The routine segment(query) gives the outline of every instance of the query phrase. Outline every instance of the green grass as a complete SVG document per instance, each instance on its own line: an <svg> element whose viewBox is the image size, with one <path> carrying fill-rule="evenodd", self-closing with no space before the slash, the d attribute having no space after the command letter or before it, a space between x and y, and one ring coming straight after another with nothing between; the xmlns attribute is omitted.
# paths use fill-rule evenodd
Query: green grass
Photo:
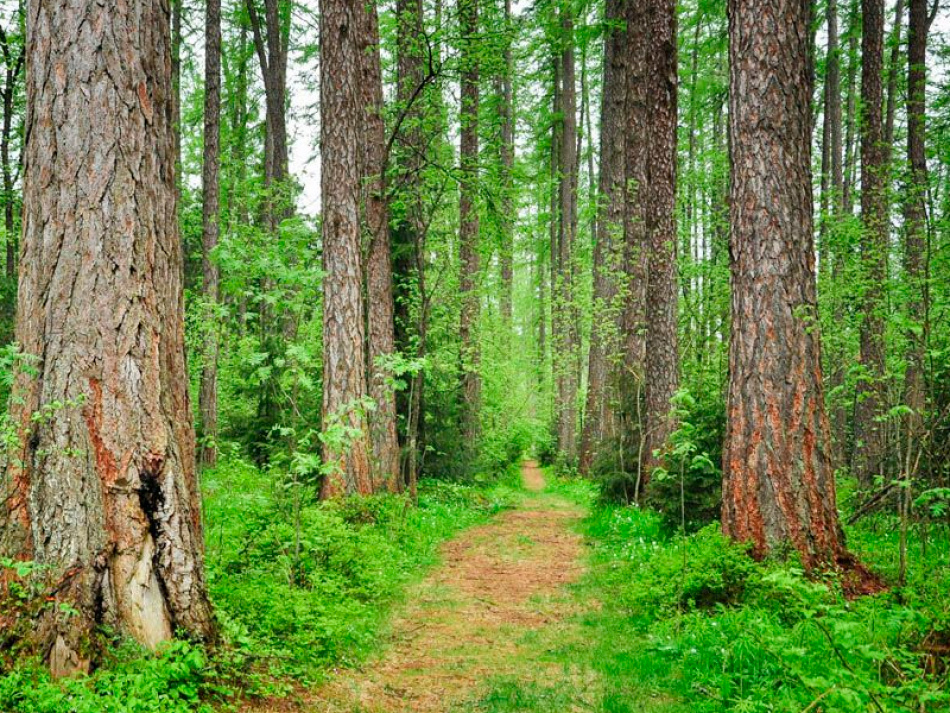
<svg viewBox="0 0 950 713"><path fill-rule="evenodd" d="M264 473L244 461L231 459L203 475L206 562L209 585L226 643L212 653L183 641L171 642L153 654L127 641L117 641L107 660L91 675L54 683L38 661L21 661L0 676L0 711L10 713L206 713L238 696L271 695L288 691L292 681L310 683L320 680L331 666L356 664L372 652L384 631L392 607L400 601L407 587L437 561L439 545L463 528L479 523L509 505L516 494L514 476L507 472L497 485L487 479L478 487L426 480L420 484L418 507L411 507L404 496L387 495L351 499L343 503L317 503L312 485L289 484L278 472Z"/></svg>

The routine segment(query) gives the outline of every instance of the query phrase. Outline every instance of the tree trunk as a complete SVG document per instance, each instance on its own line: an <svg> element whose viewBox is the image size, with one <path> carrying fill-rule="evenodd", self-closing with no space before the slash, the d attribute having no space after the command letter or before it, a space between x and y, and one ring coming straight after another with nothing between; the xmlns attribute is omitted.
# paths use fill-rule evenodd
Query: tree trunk
<svg viewBox="0 0 950 713"><path fill-rule="evenodd" d="M602 443L609 437L612 415L610 386L616 386L616 379L611 379L611 372L617 360L618 350L617 282L619 270L618 247L622 246L624 182L624 119L626 49L622 0L607 0L605 21L603 92L601 107L600 164L598 207L593 273L594 303L588 370L588 387L584 426L580 447L579 469L582 474L588 474Z"/></svg>
<svg viewBox="0 0 950 713"><path fill-rule="evenodd" d="M909 0L908 85L907 109L908 125L907 152L909 171L905 209L906 229L904 251L904 262L909 298L907 309L909 319L914 328L908 330L907 364L904 388L904 402L912 411L909 417L908 463L913 463L916 457L909 452L918 449L917 443L922 433L923 415L926 408L925 378L928 293L927 274L927 228L926 199L928 176L925 146L926 68L928 34L930 22L927 0Z"/></svg>
<svg viewBox="0 0 950 713"><path fill-rule="evenodd" d="M809 13L807 4L791 0L729 0L731 157L733 173L730 203L732 270L732 324L723 489L723 531L735 540L751 542L757 557L794 545L808 569L841 564L846 554L836 509L834 474L829 454L830 434L824 406L816 309L810 142L811 73L809 67Z"/></svg>
<svg viewBox="0 0 950 713"><path fill-rule="evenodd" d="M396 408L395 393L390 383L394 375L384 362L395 354L393 283L388 200L386 188L386 134L383 113L382 76L380 57L378 20L375 3L363 5L360 50L362 65L362 79L361 83L363 115L362 162L362 203L368 252L366 269L367 353L367 379L369 394L376 406L368 415L373 455L373 481L375 490L399 491L399 449L396 427Z"/></svg>
<svg viewBox="0 0 950 713"><path fill-rule="evenodd" d="M646 220L649 259L646 310L647 333L646 338L645 392L647 424L647 471L661 463L655 454L664 451L675 424L672 414L672 399L679 387L676 248L677 242L676 218L677 103L677 30L675 1L670 0L651 0L649 35L650 39L651 79L647 109L651 118L650 141L648 157L648 194Z"/></svg>
<svg viewBox="0 0 950 713"><path fill-rule="evenodd" d="M558 443L559 451L568 464L574 464L577 458L576 430L577 426L577 363L579 350L577 309L574 293L574 250L578 220L577 215L578 164L577 145L577 118L573 18L570 4L565 2L560 5L561 19L560 75L561 79L560 105L559 177L558 270L556 286L556 300L560 314L558 340L556 347L558 406Z"/></svg>
<svg viewBox="0 0 950 713"><path fill-rule="evenodd" d="M221 80L221 0L206 0L205 55L204 149L202 182L203 196L203 234L202 245L203 297L210 309L215 310L219 297L219 281L218 268L212 254L218 243L220 202L219 195ZM217 448L217 372L218 350L217 317L213 312L207 323L199 395L199 407L201 423L200 463L211 468L216 464Z"/></svg>
<svg viewBox="0 0 950 713"><path fill-rule="evenodd" d="M647 95L650 78L648 15L642 3L626 2L627 51L624 160L625 170L624 220L624 283L622 294L625 301L622 333L624 337L623 378L620 388L625 420L630 424L624 436L642 441L645 426L642 416L642 401L646 343L646 292L649 252L646 248L646 222L648 142L651 120L648 113ZM641 463L638 459L635 468L642 475ZM635 498L640 495L638 486Z"/></svg>
<svg viewBox="0 0 950 713"><path fill-rule="evenodd" d="M6 473L7 495L0 539L1 553L47 566L52 604L44 608L30 635L56 676L88 668L95 653L93 630L104 624L153 648L180 629L205 640L215 635L212 612L206 593L194 438L185 363L181 248L176 211L174 114L168 3L143 0L117 6L28 3L23 252L16 337L24 352L36 356L36 373L19 372L11 412L22 442ZM85 28L85 40L74 41L76 27ZM61 605L67 605L78 613L62 617Z"/></svg>
<svg viewBox="0 0 950 713"><path fill-rule="evenodd" d="M883 475L885 449L884 430L878 419L884 408L885 345L884 340L885 318L885 289L888 236L887 196L888 150L884 143L882 121L883 99L882 76L883 66L884 0L862 0L863 14L863 31L862 44L861 203L863 226L861 241L862 285L862 319L860 329L860 360L863 372L857 386L858 391L855 415L855 448L853 469L863 489L871 489L875 476Z"/></svg>
<svg viewBox="0 0 950 713"><path fill-rule="evenodd" d="M365 412L367 391L364 349L364 312L363 308L360 209L360 147L363 140L363 98L361 87L360 5L346 0L323 0L321 7L320 65L321 73L321 118L324 300L323 311L323 454L325 473L321 493L323 499L344 495L372 493L373 489L370 464L371 447L368 438Z"/></svg>
<svg viewBox="0 0 950 713"><path fill-rule="evenodd" d="M426 311L425 250L427 227L423 204L419 197L425 195L424 171L427 153L423 124L426 114L421 100L430 96L422 93L426 77L423 71L423 8L421 0L397 0L396 8L397 20L397 99L399 110L406 114L397 134L400 157L396 164L399 168L398 188L404 212L396 215L394 238L395 245L394 260L398 281L394 286L397 296L394 307L396 327L396 340L403 352L420 358L426 355L427 316ZM403 479L412 487L417 477L418 454L421 447L421 412L425 378L424 370L420 370L411 377L408 392L399 401L405 420L406 471Z"/></svg>
<svg viewBox="0 0 950 713"><path fill-rule="evenodd" d="M884 133L884 144L887 149L888 166L890 165L892 148L894 139L894 129L897 101L897 80L899 72L901 57L901 46L904 5L904 0L897 0L894 11L894 22L889 40L890 56L887 68L887 79Z"/></svg>
<svg viewBox="0 0 950 713"><path fill-rule="evenodd" d="M502 229L500 257L500 266L502 289L500 310L504 326L510 331L512 326L513 266L515 211L513 200L514 132L514 105L512 80L514 69L512 57L513 27L511 20L511 0L504 0L504 28L506 33L504 51L504 74L502 78L501 125L501 191Z"/></svg>
<svg viewBox="0 0 950 713"><path fill-rule="evenodd" d="M466 448L474 448L480 432L479 421L481 401L479 326L480 302L478 286L479 263L478 156L479 145L478 130L479 84L478 34L478 0L459 0L458 7L461 38L461 102L459 118L461 129L460 154L460 275L459 279L461 298L460 333L460 351L462 398L462 430Z"/></svg>

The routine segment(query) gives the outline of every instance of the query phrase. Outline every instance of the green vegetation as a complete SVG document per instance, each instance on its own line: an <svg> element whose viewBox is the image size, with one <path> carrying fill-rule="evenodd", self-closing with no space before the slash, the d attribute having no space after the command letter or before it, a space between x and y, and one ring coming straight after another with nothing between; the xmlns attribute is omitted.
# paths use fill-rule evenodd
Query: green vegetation
<svg viewBox="0 0 950 713"><path fill-rule="evenodd" d="M224 628L225 643L211 652L183 641L172 642L154 655L125 640L117 639L108 659L90 676L53 683L45 666L23 661L0 678L0 709L6 713L167 713L204 712L235 697L286 693L291 681L310 683L321 679L331 666L357 664L372 650L386 624L391 607L400 601L407 586L438 560L438 546L460 529L482 521L512 503L511 474L486 487L434 481L421 482L418 507L412 507L404 495L381 495L335 503L316 503L300 484L284 483L272 473L263 472L244 461L231 460L204 474L207 569L214 603Z"/></svg>
<svg viewBox="0 0 950 713"><path fill-rule="evenodd" d="M499 679L467 709L500 713L554 712L563 710L704 712L745 711L852 713L859 711L940 711L950 705L945 654L950 638L950 551L945 524L930 533L926 546L917 532L912 539L908 586L854 599L845 598L835 577L814 581L805 578L793 561L758 563L749 558L745 547L729 543L712 524L683 539L656 514L636 507L596 504L582 527L592 547L590 572L572 593L582 609L565 630L534 641L557 673L542 680ZM848 532L855 553L895 577L896 530L894 518L882 516ZM584 497L576 485L569 492Z"/></svg>

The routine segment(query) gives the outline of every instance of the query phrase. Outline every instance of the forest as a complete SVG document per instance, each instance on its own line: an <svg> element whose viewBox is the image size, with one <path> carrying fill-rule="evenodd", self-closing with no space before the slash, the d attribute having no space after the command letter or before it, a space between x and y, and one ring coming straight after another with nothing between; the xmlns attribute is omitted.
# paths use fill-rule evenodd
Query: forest
<svg viewBox="0 0 950 713"><path fill-rule="evenodd" d="M0 0L0 713L720 713L941 713L950 709L950 8L935 0Z"/></svg>

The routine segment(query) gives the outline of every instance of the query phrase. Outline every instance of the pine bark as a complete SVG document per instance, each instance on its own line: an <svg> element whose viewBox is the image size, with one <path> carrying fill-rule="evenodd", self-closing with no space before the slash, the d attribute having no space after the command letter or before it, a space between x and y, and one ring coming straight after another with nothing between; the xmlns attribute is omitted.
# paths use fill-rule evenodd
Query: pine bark
<svg viewBox="0 0 950 713"><path fill-rule="evenodd" d="M672 400L679 387L679 364L676 248L677 242L676 217L677 109L677 28L675 3L670 0L651 0L649 14L651 81L647 107L651 121L648 155L648 194L646 218L648 259L648 278L646 308L645 404L647 421L646 476L649 477L650 468L659 465L670 435L675 428Z"/></svg>
<svg viewBox="0 0 950 713"><path fill-rule="evenodd" d="M460 270L459 282L461 296L460 339L462 410L461 427L468 449L475 445L480 431L481 390L479 330L480 300L478 287L480 267L478 191L478 153L479 149L478 124L479 97L478 20L478 0L459 0L458 7L461 38L461 56L460 157Z"/></svg>
<svg viewBox="0 0 950 713"><path fill-rule="evenodd" d="M904 262L909 298L907 310L912 327L907 334L908 341L904 390L904 402L910 408L908 449L915 448L922 431L926 399L925 380L928 295L927 268L927 227L926 198L928 182L928 173L925 147L926 109L926 67L928 35L930 20L927 0L910 0L909 4L907 98L907 156L909 168L905 214L906 228L904 250Z"/></svg>
<svg viewBox="0 0 950 713"><path fill-rule="evenodd" d="M884 142L883 125L883 62L884 0L862 0L863 34L862 38L861 207L863 226L861 241L862 284L860 339L860 361L863 371L857 385L854 431L855 445L853 469L863 489L871 489L875 476L883 475L885 443L883 426L877 420L884 407L885 344L884 339L884 323L886 267L888 235L887 196L888 150Z"/></svg>
<svg viewBox="0 0 950 713"><path fill-rule="evenodd" d="M593 272L594 306L588 369L588 391L579 460L579 472L588 474L602 444L611 435L613 418L611 387L618 385L615 376L620 348L619 340L620 326L617 311L617 282L621 266L619 258L622 247L625 177L624 154L624 125L626 49L623 10L623 0L608 0L605 11L604 42L603 94L601 103L600 168L598 191L598 218L596 225Z"/></svg>
<svg viewBox="0 0 950 713"><path fill-rule="evenodd" d="M203 199L202 271L203 275L202 291L205 302L213 310L219 300L219 279L218 268L213 256L219 238L220 196L219 176L220 158L221 67L221 0L207 0L205 34L205 88L202 185ZM201 445L199 451L201 464L207 467L214 467L217 457L217 382L218 338L216 326L216 317L212 316L205 340L199 392L199 408L201 423Z"/></svg>
<svg viewBox="0 0 950 713"><path fill-rule="evenodd" d="M399 448L396 425L396 402L394 390L390 384L394 374L383 363L395 353L394 303L389 211L386 175L386 133L383 112L382 73L380 55L378 18L375 2L363 5L361 16L362 100L363 113L362 164L362 212L367 244L366 285L367 337L367 379L369 395L376 404L368 415L373 455L372 461L374 490L400 491L399 468Z"/></svg>
<svg viewBox="0 0 950 713"><path fill-rule="evenodd" d="M812 79L809 52L809 12L807 4L793 0L729 0L730 73L731 221L732 324L723 489L723 531L733 539L750 543L758 557L790 545L798 550L807 569L840 564L846 555L836 509L834 474L830 457L830 433L823 400L814 266L810 139Z"/></svg>
<svg viewBox="0 0 950 713"><path fill-rule="evenodd" d="M21 443L7 470L0 547L2 553L49 567L51 605L42 612L30 636L57 676L89 668L95 653L94 629L105 624L153 648L180 629L207 640L215 630L203 572L203 546L193 429L185 364L181 244L176 213L175 144L169 5L161 1L137 0L124 5L52 4L32 0L27 5L26 140L24 155L23 247L16 337L24 352L35 357L36 374L25 370L17 375L11 412ZM70 605L78 614L60 617L60 605Z"/></svg>
<svg viewBox="0 0 950 713"><path fill-rule="evenodd" d="M360 211L361 177L361 143L363 139L363 96L361 92L362 60L359 33L362 9L360 5L346 0L323 0L321 6L320 66L321 70L321 118L323 230L323 429L326 435L323 450L324 465L327 469L320 494L324 499L353 494L370 494L373 490L370 461L371 451L365 414L367 390L365 360L365 338Z"/></svg>

